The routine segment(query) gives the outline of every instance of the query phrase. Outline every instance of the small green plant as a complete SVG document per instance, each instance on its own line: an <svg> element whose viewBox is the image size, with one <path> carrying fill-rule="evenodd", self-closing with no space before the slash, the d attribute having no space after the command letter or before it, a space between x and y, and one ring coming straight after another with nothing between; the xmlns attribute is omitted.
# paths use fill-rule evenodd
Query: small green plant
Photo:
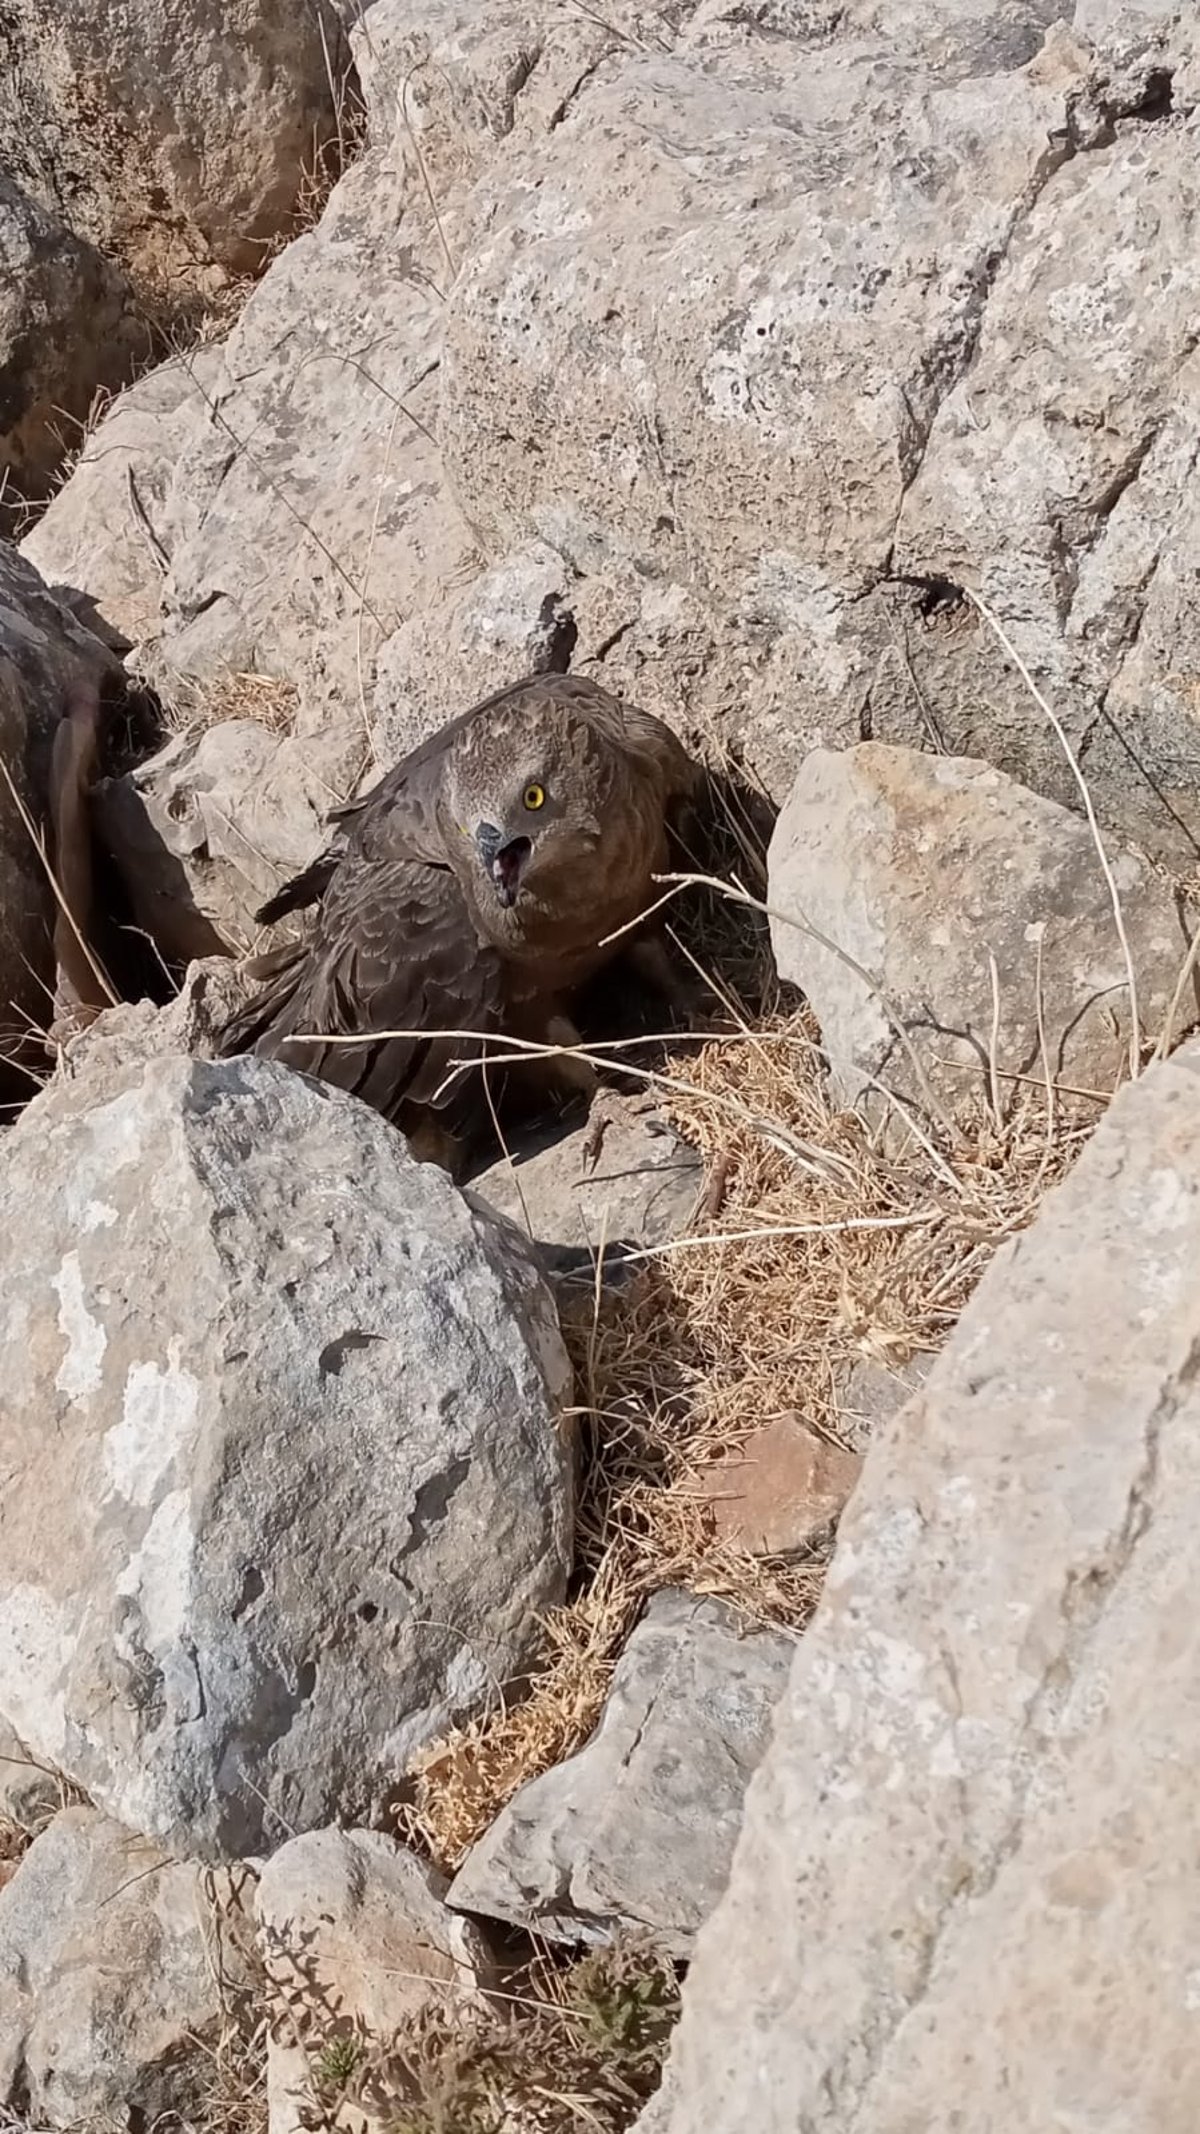
<svg viewBox="0 0 1200 2134"><path fill-rule="evenodd" d="M386 2134L504 2134L515 2126L533 2134L624 2134L656 2087L679 2004L678 1982L672 1962L646 1940L629 1938L562 1966L541 1959L505 1997L504 2010L428 2011L396 2037L378 2072L377 2090L387 2098Z"/></svg>
<svg viewBox="0 0 1200 2134"><path fill-rule="evenodd" d="M364 2050L362 2040L352 2032L329 2039L313 2062L313 2076L321 2088L333 2090L344 2088L358 2069Z"/></svg>
<svg viewBox="0 0 1200 2134"><path fill-rule="evenodd" d="M577 2016L593 2049L615 2063L628 2078L637 2078L650 2069L656 2074L661 2067L668 2039L679 2011L679 1988L673 1965L650 1944L629 1939L597 1951L575 1964L562 1983L566 2014Z"/></svg>

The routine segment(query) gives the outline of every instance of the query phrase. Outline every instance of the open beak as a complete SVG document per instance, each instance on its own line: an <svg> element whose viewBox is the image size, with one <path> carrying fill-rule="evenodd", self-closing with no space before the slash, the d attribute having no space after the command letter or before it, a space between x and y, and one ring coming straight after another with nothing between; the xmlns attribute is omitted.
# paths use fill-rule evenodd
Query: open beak
<svg viewBox="0 0 1200 2134"><path fill-rule="evenodd" d="M476 830L476 844L495 889L497 897L503 907L510 908L517 898L521 873L532 849L530 839L524 835L505 839L502 832L490 823L482 822Z"/></svg>

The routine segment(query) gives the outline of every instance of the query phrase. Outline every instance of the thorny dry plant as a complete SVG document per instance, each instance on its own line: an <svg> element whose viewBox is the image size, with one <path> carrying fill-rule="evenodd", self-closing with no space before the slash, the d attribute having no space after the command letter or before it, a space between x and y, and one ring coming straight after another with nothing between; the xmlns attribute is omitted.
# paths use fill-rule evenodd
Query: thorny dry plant
<svg viewBox="0 0 1200 2134"><path fill-rule="evenodd" d="M389 2038L372 2038L358 2025L322 2014L319 2004L294 2004L281 2015L281 2034L300 2047L308 2070L290 2092L298 2123L318 2134L370 2124L392 2134L544 2134L621 2134L656 2087L680 2000L676 1968L646 1936L624 1935L582 1958L539 1952L531 1962L507 1972L485 1999L450 1989L414 2014Z"/></svg>

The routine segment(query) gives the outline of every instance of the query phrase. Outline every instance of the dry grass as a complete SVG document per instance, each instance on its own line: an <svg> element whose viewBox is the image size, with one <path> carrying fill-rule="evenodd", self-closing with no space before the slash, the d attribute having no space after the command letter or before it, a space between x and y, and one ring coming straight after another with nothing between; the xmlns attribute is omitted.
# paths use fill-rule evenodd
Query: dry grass
<svg viewBox="0 0 1200 2134"><path fill-rule="evenodd" d="M601 1952L563 1961L544 1955L506 1976L506 1986L483 2004L452 1997L413 2015L391 2039L375 2040L350 2026L294 2013L284 2032L292 2042L301 2037L310 2072L299 2106L304 2124L322 2128L361 2126L364 2114L387 2134L524 2134L621 2134L657 2086L680 1995L675 1968L644 1938L622 1937Z"/></svg>
<svg viewBox="0 0 1200 2134"><path fill-rule="evenodd" d="M845 1442L838 1387L857 1358L899 1366L940 1349L999 1242L1027 1225L1091 1125L1034 1087L1018 1087L1001 1125L986 1106L950 1155L914 1138L900 1154L888 1153L858 1114L836 1110L826 1092L814 1026L806 1011L776 1011L768 1020L668 1064L661 1093L668 1118L704 1155L709 1186L690 1237L650 1255L631 1287L564 1307L564 1327L576 1367L585 1455L574 1596L547 1620L541 1667L523 1701L504 1704L437 1744L423 1759L407 1829L441 1862L453 1868L521 1784L580 1748L595 1725L622 1645L646 1595L675 1585L726 1600L748 1620L802 1630L819 1597L829 1544L802 1559L756 1558L719 1541L695 1478L767 1420L791 1409L828 1440Z"/></svg>
<svg viewBox="0 0 1200 2134"><path fill-rule="evenodd" d="M252 720L280 736L292 731L298 706L298 692L295 683L279 676L229 671L201 682L175 673L155 673L149 681L162 708L164 723L175 734L195 734L229 720Z"/></svg>

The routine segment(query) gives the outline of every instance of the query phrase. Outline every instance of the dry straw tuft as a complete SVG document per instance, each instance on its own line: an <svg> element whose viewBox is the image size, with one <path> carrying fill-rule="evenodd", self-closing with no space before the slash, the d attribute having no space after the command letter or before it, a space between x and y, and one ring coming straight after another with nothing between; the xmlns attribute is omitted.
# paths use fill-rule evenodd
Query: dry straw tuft
<svg viewBox="0 0 1200 2134"><path fill-rule="evenodd" d="M1019 1088L1000 1124L987 1105L949 1154L916 1137L902 1154L887 1153L862 1118L830 1102L812 1018L800 1009L712 1041L666 1068L662 1093L667 1116L704 1155L709 1183L689 1237L648 1256L631 1287L565 1308L564 1325L576 1368L585 1456L575 1595L546 1621L542 1664L526 1696L457 1731L426 1755L407 1820L411 1835L452 1868L522 1783L579 1749L596 1724L620 1649L646 1595L670 1585L725 1599L747 1620L802 1630L818 1599L829 1545L803 1559L755 1558L719 1542L695 1478L769 1419L791 1409L831 1442L845 1442L838 1387L856 1359L897 1366L939 1350L999 1242L1029 1224L1044 1193L1065 1168L1090 1123L1033 1087Z"/></svg>

